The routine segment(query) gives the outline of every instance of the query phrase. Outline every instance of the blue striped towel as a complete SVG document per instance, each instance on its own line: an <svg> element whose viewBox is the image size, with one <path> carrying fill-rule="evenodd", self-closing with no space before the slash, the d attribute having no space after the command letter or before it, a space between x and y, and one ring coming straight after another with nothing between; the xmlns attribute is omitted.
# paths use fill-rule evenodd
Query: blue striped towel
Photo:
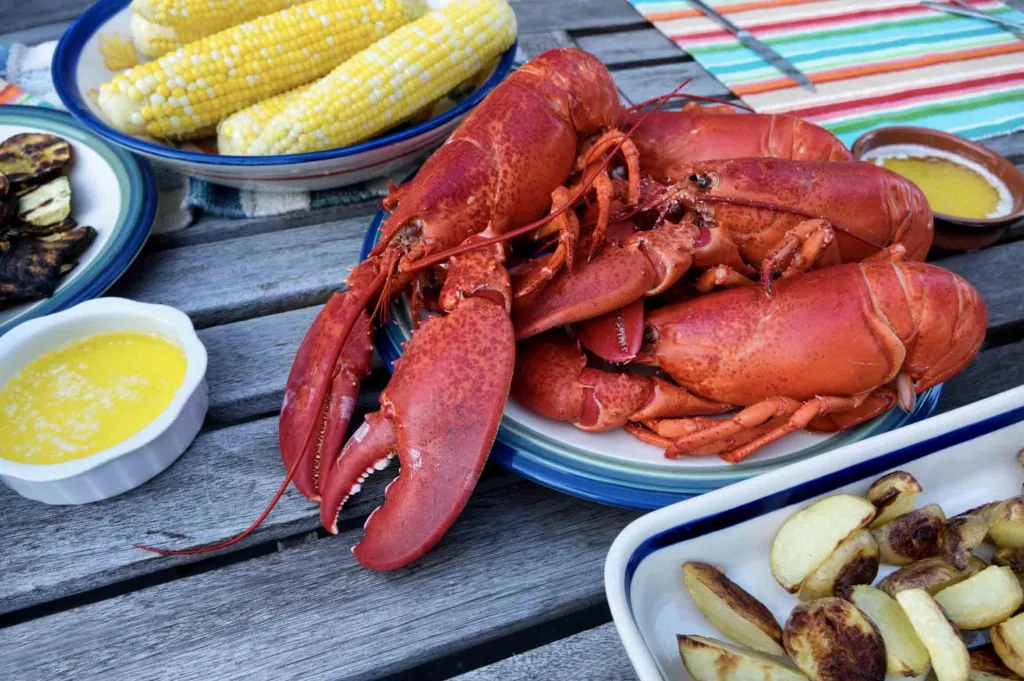
<svg viewBox="0 0 1024 681"><path fill-rule="evenodd" d="M301 210L311 210L360 202L382 197L387 193L388 179L384 178L338 189L288 194L242 190L215 185L154 166L161 195L157 219L154 225L154 232L171 232L191 225L199 213L231 218L246 218L278 215ZM50 42L31 47L18 44L0 45L0 91L8 83L28 93L32 97L14 102L63 108L53 86L50 68L56 42ZM395 171L394 178L402 178L413 172L411 168Z"/></svg>

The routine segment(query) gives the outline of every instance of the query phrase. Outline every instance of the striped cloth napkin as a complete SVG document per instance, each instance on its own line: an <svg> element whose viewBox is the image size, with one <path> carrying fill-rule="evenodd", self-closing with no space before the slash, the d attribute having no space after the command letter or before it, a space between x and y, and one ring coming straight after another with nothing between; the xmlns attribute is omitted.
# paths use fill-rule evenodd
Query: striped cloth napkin
<svg viewBox="0 0 1024 681"><path fill-rule="evenodd" d="M629 0L639 12L757 112L792 113L828 128L849 145L867 130L886 125L915 125L939 129L975 139L1003 134L1024 128L1024 40L990 22L934 11L911 0L707 0L708 4L790 60L816 84L817 94L799 87L684 0ZM993 0L968 0L974 9L1024 24L1024 14Z"/></svg>
<svg viewBox="0 0 1024 681"><path fill-rule="evenodd" d="M160 191L160 203L153 231L157 233L175 231L191 225L198 212L224 217L237 218L262 217L350 204L382 197L387 193L388 177L338 189L285 194L239 190L208 183L153 165ZM53 86L50 68L56 41L32 47L0 44L0 104L29 104L63 108ZM393 175L396 181L403 179L412 172L415 166L397 170Z"/></svg>

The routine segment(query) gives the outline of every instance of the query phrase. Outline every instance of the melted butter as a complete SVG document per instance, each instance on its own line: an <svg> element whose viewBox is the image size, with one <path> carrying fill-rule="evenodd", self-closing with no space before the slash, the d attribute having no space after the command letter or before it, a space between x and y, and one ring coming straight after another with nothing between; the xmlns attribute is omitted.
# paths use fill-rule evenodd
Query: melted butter
<svg viewBox="0 0 1024 681"><path fill-rule="evenodd" d="M124 441L147 426L167 407L184 380L187 361L183 351L159 335L133 331L102 333L76 340L40 356L27 365L0 390L0 457L13 461L35 464L52 464L86 457Z"/></svg>
<svg viewBox="0 0 1024 681"><path fill-rule="evenodd" d="M967 219L980 219L998 217L1008 214L1012 203L1009 191L1001 181L981 166L969 160L947 152L916 145L893 145L874 149L866 159L900 174L913 182L922 190L934 212Z"/></svg>

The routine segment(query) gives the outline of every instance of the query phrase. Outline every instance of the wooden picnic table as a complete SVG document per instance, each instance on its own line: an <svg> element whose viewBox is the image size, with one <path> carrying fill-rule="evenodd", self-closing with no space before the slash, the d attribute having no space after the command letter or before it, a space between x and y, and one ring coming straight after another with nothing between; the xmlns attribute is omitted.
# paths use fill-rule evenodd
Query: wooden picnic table
<svg viewBox="0 0 1024 681"><path fill-rule="evenodd" d="M310 322L356 260L375 204L365 204L242 221L203 216L187 230L154 238L111 294L178 307L190 315L209 351L210 410L205 430L176 464L148 484L112 500L81 506L46 506L0 488L0 678L13 680L160 679L445 679L472 681L551 678L585 680L634 678L604 600L602 573L605 552L617 533L640 513L593 504L540 487L491 464L461 518L435 549L411 567L382 575L359 567L348 550L361 537L364 518L381 501L385 475L374 477L343 512L338 537L320 531L317 506L290 489L274 513L252 537L220 555L193 557L160 557L131 548L132 542L208 544L235 535L257 515L283 479L276 430L282 388L294 353ZM683 78L693 78L688 92L730 97L725 88L641 18L624 0L513 1L519 20L521 58L552 47L575 45L595 53L611 68L625 101L636 102L673 89ZM988 344L972 365L947 384L939 410L952 409L1024 383L1024 225L1017 225L997 247L959 255L936 254L934 260L975 284L990 308ZM32 9L0 7L0 42L37 42L57 37L91 0L32 0ZM1024 163L1024 132L985 142L1017 163ZM378 362L358 403L363 412L372 409L388 375Z"/></svg>

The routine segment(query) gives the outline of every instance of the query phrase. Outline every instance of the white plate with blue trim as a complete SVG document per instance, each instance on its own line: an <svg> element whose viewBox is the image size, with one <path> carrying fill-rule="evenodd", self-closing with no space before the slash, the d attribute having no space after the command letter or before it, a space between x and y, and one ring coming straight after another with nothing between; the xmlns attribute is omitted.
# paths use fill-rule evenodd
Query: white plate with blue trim
<svg viewBox="0 0 1024 681"><path fill-rule="evenodd" d="M765 604L782 624L798 601L772 578L768 562L771 543L780 526L790 515L822 497L837 493L865 494L870 483L890 471L905 470L916 476L923 488L916 507L938 502L949 516L987 502L1020 494L1024 472L1016 456L1024 444L1024 385L942 415L832 451L826 456L816 457L650 513L627 526L612 545L605 564L605 588L617 631L641 681L678 681L690 679L678 655L677 634L694 634L726 639L699 613L683 585L681 565L693 559L714 564ZM894 569L882 566L880 577Z"/></svg>
<svg viewBox="0 0 1024 681"><path fill-rule="evenodd" d="M56 110L32 106L0 105L0 141L19 133L38 132L52 134L67 140L72 147L72 163L67 173L72 189L72 217L81 225L92 226L97 232L96 240L78 257L78 265L63 277L51 298L16 305L0 312L0 336L26 320L56 312L101 295L122 275L135 259L149 236L156 212L158 197L157 188L148 164L77 124L70 115Z"/></svg>
<svg viewBox="0 0 1024 681"><path fill-rule="evenodd" d="M223 156L216 153L215 144L202 141L174 144L122 133L106 123L93 97L101 85L135 62L136 54L130 38L131 0L101 0L81 15L62 37L54 55L52 72L55 89L66 108L81 124L109 141L160 164L216 184L261 191L292 192L330 189L382 177L425 157L440 144L477 103L511 72L516 43L501 57L495 67L474 80L473 85L460 86L431 108L432 117L394 130L367 141L339 149L308 153L273 156Z"/></svg>
<svg viewBox="0 0 1024 681"><path fill-rule="evenodd" d="M847 431L831 434L796 432L764 448L739 464L729 464L716 457L689 457L673 460L665 458L663 449L640 442L624 430L595 433L582 431L567 423L550 420L529 410L512 398L508 400L491 456L503 466L535 482L580 498L620 507L651 510L830 451L841 446L902 427L934 414L942 388L941 384L920 395L913 411L909 414L895 409ZM393 307L389 321L375 336L377 349L390 371L402 351L402 344L411 337L411 320L407 304L400 299ZM376 243L385 214L380 210L369 227L360 257L365 258Z"/></svg>

